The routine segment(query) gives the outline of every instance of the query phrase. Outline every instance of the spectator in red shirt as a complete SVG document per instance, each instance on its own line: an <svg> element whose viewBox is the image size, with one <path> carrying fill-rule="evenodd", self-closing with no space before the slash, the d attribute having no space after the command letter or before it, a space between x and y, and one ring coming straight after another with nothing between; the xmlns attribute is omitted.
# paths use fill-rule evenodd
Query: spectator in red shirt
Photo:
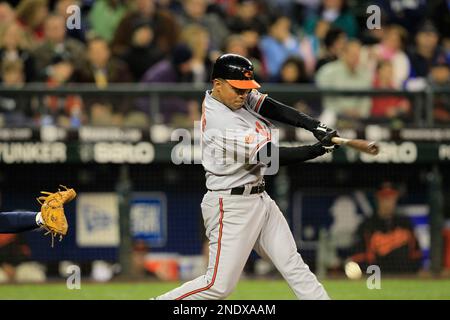
<svg viewBox="0 0 450 320"><path fill-rule="evenodd" d="M450 122L450 98L448 94L443 93L439 94L436 94L434 98L434 106L433 113L435 122L447 126ZM450 87L450 64L443 62L439 62L431 67L430 74L429 72L428 80L431 85L444 88L446 87Z"/></svg>
<svg viewBox="0 0 450 320"><path fill-rule="evenodd" d="M407 99L397 96L379 96L372 99L372 105L371 114L373 117L386 118L391 118L404 117L410 113L410 104ZM373 83L373 88L378 89L395 89L393 77L393 67L391 61L383 60L378 63Z"/></svg>
<svg viewBox="0 0 450 320"><path fill-rule="evenodd" d="M48 15L48 0L22 0L18 5L16 9L16 13L17 19L20 24L29 35L32 40L37 43L41 42L44 38L44 22Z"/></svg>

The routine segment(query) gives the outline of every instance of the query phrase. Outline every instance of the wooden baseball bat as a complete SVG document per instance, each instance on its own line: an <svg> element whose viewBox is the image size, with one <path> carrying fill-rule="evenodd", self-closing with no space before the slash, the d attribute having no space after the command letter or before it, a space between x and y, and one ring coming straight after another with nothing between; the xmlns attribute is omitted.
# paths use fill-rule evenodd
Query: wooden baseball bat
<svg viewBox="0 0 450 320"><path fill-rule="evenodd" d="M379 152L379 145L374 141L369 141L361 139L349 139L338 137L334 137L331 139L333 143L340 145L344 145L352 148L361 152L362 152L373 155L377 155Z"/></svg>

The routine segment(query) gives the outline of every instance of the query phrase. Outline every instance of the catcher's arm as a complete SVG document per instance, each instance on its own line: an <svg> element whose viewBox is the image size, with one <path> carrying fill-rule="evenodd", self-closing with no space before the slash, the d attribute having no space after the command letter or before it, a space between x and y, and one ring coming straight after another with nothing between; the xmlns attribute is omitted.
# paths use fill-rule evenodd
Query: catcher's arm
<svg viewBox="0 0 450 320"><path fill-rule="evenodd" d="M40 224L39 225L38 217L41 213L24 211L25 212L0 212L0 234L5 233L18 233L33 230L39 228Z"/></svg>
<svg viewBox="0 0 450 320"><path fill-rule="evenodd" d="M50 234L52 238L52 248L54 243L54 237L58 235L60 236L60 242L63 236L67 235L68 225L67 220L65 216L64 209L64 204L69 202L76 197L76 193L74 189L70 189L64 186L59 186L65 189L63 190L58 189L58 191L54 193L41 191L43 195L36 199L41 205L41 209L40 216L41 214L42 227L46 229L47 231L46 235Z"/></svg>

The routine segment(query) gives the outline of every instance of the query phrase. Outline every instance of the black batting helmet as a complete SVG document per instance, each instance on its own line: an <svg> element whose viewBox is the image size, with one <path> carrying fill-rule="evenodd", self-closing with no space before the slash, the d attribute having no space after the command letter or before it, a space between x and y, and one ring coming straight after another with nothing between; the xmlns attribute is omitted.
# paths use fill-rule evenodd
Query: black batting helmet
<svg viewBox="0 0 450 320"><path fill-rule="evenodd" d="M219 78L226 80L231 86L241 89L253 89L260 88L260 86L254 79L254 70L253 65L250 60L240 55L234 54L224 54L217 59L213 67L212 75L211 76L211 80Z"/></svg>

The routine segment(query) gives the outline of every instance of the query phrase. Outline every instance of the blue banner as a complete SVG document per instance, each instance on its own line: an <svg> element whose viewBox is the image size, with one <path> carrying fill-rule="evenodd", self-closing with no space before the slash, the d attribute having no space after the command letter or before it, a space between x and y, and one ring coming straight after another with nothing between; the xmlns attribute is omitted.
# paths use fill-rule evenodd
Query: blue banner
<svg viewBox="0 0 450 320"><path fill-rule="evenodd" d="M161 247L166 245L167 239L167 200L164 193L134 193L132 196L130 214L130 224L132 236L136 240L145 240L150 247Z"/></svg>

